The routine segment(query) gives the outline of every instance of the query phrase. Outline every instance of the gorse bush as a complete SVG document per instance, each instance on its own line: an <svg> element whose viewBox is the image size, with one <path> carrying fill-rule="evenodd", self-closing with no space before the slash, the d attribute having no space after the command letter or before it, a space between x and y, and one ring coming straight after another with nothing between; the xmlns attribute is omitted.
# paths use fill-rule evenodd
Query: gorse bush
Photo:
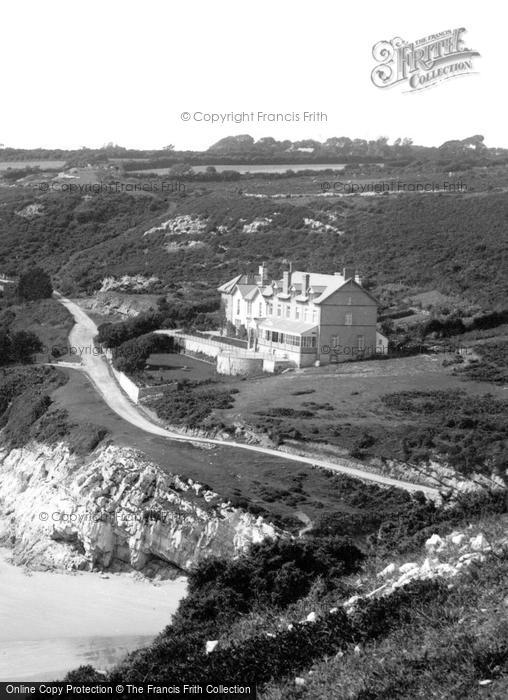
<svg viewBox="0 0 508 700"><path fill-rule="evenodd" d="M218 389L211 386L209 381L202 382L182 381L176 390L163 390L162 396L153 399L150 404L159 417L173 424L190 428L211 427L215 426L207 420L214 409L227 409L233 407L233 395L239 391L235 389Z"/></svg>

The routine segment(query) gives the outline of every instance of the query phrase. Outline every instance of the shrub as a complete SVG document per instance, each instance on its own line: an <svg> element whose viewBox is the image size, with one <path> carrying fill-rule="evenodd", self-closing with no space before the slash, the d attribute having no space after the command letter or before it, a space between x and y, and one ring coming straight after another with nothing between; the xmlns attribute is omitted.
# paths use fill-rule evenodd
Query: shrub
<svg viewBox="0 0 508 700"><path fill-rule="evenodd" d="M22 274L18 284L18 295L24 300L29 301L52 297L53 289L49 274L39 267L34 267Z"/></svg>

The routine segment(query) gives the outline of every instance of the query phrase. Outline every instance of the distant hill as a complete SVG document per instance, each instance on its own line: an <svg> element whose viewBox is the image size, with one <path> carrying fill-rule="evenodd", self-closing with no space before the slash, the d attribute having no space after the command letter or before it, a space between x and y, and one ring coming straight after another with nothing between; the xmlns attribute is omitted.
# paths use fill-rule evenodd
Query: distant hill
<svg viewBox="0 0 508 700"><path fill-rule="evenodd" d="M508 149L486 147L483 135L476 135L460 140L451 140L433 148L416 145L410 138L397 138L391 145L384 136L374 140L368 140L344 136L328 138L324 143L311 139L296 141L284 140L278 141L272 137L264 137L257 140L247 134L224 137L204 151L186 151L176 150L171 146L156 150L144 150L128 149L115 144L108 144L99 149L82 148L70 151L59 149L17 149L6 147L0 150L0 161L66 160L69 167L81 163L121 162L126 170L146 169L171 166L178 163L196 164L277 163L387 162L412 163L421 161L438 165L454 164L457 160L469 163L488 165L508 162Z"/></svg>

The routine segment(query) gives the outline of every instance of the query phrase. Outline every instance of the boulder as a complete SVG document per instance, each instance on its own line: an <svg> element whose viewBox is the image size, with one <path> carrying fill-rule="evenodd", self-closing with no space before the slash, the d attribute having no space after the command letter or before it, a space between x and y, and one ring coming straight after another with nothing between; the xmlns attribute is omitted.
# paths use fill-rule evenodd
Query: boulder
<svg viewBox="0 0 508 700"><path fill-rule="evenodd" d="M410 563L406 563L399 567L399 571L402 573L406 573L413 570L418 568L418 564L413 562L408 562Z"/></svg>
<svg viewBox="0 0 508 700"><path fill-rule="evenodd" d="M433 534L431 537L426 540L425 545L425 549L432 551L432 550L439 551L444 548L445 544L444 540L437 534Z"/></svg>
<svg viewBox="0 0 508 700"><path fill-rule="evenodd" d="M473 550L478 551L490 551L491 547L488 542L483 533L480 533L475 537L470 538L470 545Z"/></svg>
<svg viewBox="0 0 508 700"><path fill-rule="evenodd" d="M464 542L466 538L465 534L461 533L457 533L450 536L450 540L454 546L461 546Z"/></svg>
<svg viewBox="0 0 508 700"><path fill-rule="evenodd" d="M395 572L397 567L394 563L390 563L389 565L385 567L382 571L377 574L377 577L380 577L385 578L389 576L392 576Z"/></svg>

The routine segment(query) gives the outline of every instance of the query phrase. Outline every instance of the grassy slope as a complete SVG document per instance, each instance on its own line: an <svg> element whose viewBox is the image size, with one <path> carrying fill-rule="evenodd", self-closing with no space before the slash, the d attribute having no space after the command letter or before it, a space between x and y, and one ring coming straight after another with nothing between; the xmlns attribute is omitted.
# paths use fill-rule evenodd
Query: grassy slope
<svg viewBox="0 0 508 700"><path fill-rule="evenodd" d="M68 345L68 335L75 321L65 307L53 299L43 299L23 304L10 306L9 309L16 315L11 326L11 331L31 331L37 335L45 347L50 349L54 346L61 348L63 354Z"/></svg>
<svg viewBox="0 0 508 700"><path fill-rule="evenodd" d="M469 698L505 698L508 693L508 638L507 605L505 582L508 575L508 559L492 560L459 579L442 599L421 603L415 600L407 619L384 638L365 644L359 654L354 654L353 645L343 655L320 662L302 672L307 684L303 688L296 688L293 680L271 684L259 695L262 700L302 699L325 700L332 698L363 700L434 698L462 700Z"/></svg>

